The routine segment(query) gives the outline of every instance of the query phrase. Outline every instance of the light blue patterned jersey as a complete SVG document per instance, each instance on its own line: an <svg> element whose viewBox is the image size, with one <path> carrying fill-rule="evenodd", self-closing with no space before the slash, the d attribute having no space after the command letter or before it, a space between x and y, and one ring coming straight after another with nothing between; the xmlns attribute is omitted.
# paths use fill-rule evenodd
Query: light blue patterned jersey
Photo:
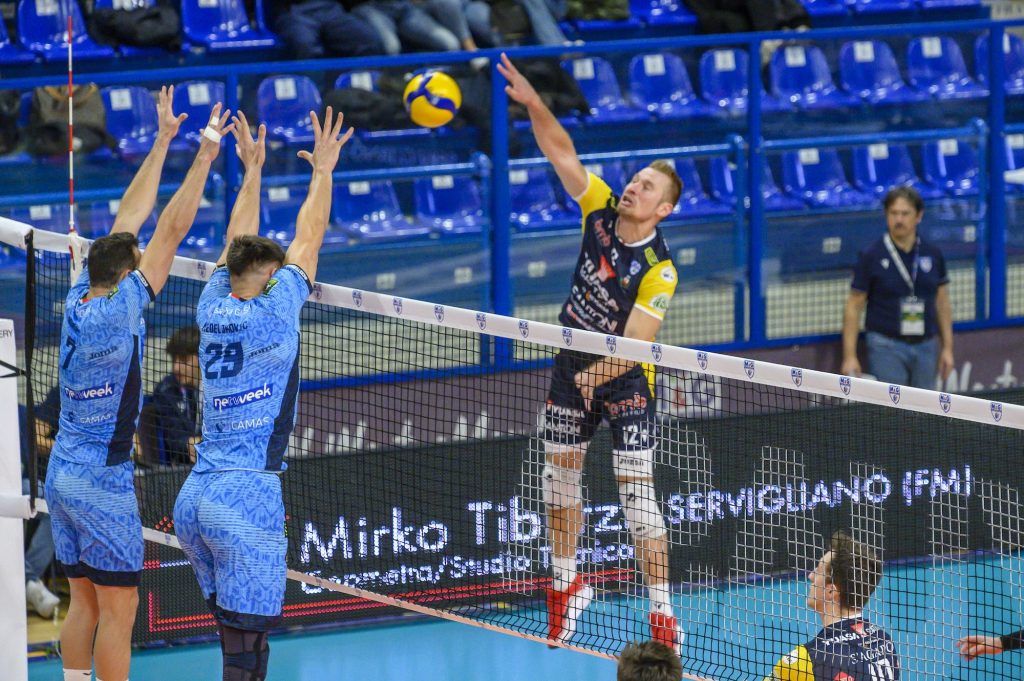
<svg viewBox="0 0 1024 681"><path fill-rule="evenodd" d="M80 464L114 466L129 460L141 405L141 369L145 334L144 309L156 297L141 271L133 271L105 296L88 300L90 276L87 268L68 293L61 334L59 377L61 404L59 427L52 454L61 459Z"/></svg>
<svg viewBox="0 0 1024 681"><path fill-rule="evenodd" d="M197 446L198 460L194 472L232 469L278 471L285 469L283 459L294 424L299 380L299 313L312 288L307 276L298 266L288 265L275 273L260 296L244 301L231 293L228 270L222 267L215 271L200 297L196 319L201 331L200 360L203 377L203 439Z"/></svg>

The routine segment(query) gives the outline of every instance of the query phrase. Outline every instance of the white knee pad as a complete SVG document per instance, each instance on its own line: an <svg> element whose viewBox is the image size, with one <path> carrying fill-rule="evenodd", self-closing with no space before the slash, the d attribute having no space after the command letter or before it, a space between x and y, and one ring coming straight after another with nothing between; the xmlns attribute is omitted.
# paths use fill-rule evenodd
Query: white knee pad
<svg viewBox="0 0 1024 681"><path fill-rule="evenodd" d="M542 473L542 483L543 499L548 509L557 509L574 508L582 504L582 471L569 469L564 467L546 464Z"/></svg>
<svg viewBox="0 0 1024 681"><path fill-rule="evenodd" d="M652 478L643 478L624 481L620 481L618 486L624 514L633 537L635 541L651 539L655 539L664 535L667 530L664 516L656 496Z"/></svg>

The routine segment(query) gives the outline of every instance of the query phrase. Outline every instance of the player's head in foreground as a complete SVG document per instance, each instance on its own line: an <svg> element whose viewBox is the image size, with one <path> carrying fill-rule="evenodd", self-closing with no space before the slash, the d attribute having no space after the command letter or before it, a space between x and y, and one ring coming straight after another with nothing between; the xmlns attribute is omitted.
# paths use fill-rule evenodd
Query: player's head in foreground
<svg viewBox="0 0 1024 681"><path fill-rule="evenodd" d="M666 645L655 641L628 644L620 655L617 670L617 681L679 681L683 673L680 657Z"/></svg>
<svg viewBox="0 0 1024 681"><path fill-rule="evenodd" d="M119 232L98 238L91 247L88 254L88 264L90 279L90 285L94 288L114 288L132 271L138 267L141 257L137 236L130 232Z"/></svg>
<svg viewBox="0 0 1024 681"><path fill-rule="evenodd" d="M284 265L286 256L282 247L270 239L256 235L248 234L234 238L228 250L226 262L231 279L232 290L262 290L275 272Z"/></svg>
<svg viewBox="0 0 1024 681"><path fill-rule="evenodd" d="M881 579L882 564L876 553L868 546L855 540L849 535L841 531L833 534L828 548L809 577L810 585L807 598L807 605L829 623L859 613L865 606Z"/></svg>
<svg viewBox="0 0 1024 681"><path fill-rule="evenodd" d="M199 358L200 332L198 326L192 325L179 328L172 334L166 346L166 351L172 360L172 372L179 385L189 387L199 387Z"/></svg>
<svg viewBox="0 0 1024 681"><path fill-rule="evenodd" d="M640 223L651 223L652 227L671 214L681 195L682 183L672 164L668 161L659 159L635 173L625 187L617 205L617 211L620 217Z"/></svg>

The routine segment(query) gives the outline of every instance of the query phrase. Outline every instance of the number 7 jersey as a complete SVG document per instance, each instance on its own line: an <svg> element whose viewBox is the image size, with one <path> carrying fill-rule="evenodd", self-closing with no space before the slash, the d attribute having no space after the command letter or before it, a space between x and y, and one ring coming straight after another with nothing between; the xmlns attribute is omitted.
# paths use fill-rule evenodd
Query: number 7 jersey
<svg viewBox="0 0 1024 681"><path fill-rule="evenodd" d="M231 293L228 269L223 267L216 269L200 297L196 319L200 328L200 360L203 390L203 417L202 440L197 446L196 472L224 470L280 471L285 469L284 457L295 419L299 379L299 313L312 288L307 276L298 266L289 265L277 270L261 294L245 301Z"/></svg>

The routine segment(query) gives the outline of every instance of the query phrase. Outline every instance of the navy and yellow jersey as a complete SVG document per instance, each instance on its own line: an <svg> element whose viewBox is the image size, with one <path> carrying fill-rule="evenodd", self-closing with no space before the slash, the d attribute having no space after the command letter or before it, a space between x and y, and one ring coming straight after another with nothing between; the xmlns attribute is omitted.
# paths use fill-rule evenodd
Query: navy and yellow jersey
<svg viewBox="0 0 1024 681"><path fill-rule="evenodd" d="M668 246L659 227L643 242L624 244L616 235L617 212L616 207L618 198L604 181L588 172L588 187L577 200L581 208L583 236L580 255L574 272L571 292L559 316L561 325L614 335L622 335L628 318L634 307L658 319L663 319L676 288L678 277Z"/></svg>
<svg viewBox="0 0 1024 681"><path fill-rule="evenodd" d="M232 295L228 270L224 266L215 271L200 297L196 319L200 328L200 362L203 386L203 409L202 440L197 446L196 473L220 470L282 471L285 467L283 460L295 419L299 378L299 312L313 288L308 277L298 266L288 265L276 271L260 295L246 301Z"/></svg>
<svg viewBox="0 0 1024 681"><path fill-rule="evenodd" d="M89 299L90 278L87 268L68 293L62 326L59 362L60 418L52 455L63 460L84 465L113 466L122 464L130 459L142 399L141 372L145 333L144 310L156 297L141 271L134 270L105 296Z"/></svg>
<svg viewBox="0 0 1024 681"><path fill-rule="evenodd" d="M900 681L900 664L893 640L885 631L860 617L841 620L822 629L813 640L796 648L777 662L771 674L765 681Z"/></svg>

